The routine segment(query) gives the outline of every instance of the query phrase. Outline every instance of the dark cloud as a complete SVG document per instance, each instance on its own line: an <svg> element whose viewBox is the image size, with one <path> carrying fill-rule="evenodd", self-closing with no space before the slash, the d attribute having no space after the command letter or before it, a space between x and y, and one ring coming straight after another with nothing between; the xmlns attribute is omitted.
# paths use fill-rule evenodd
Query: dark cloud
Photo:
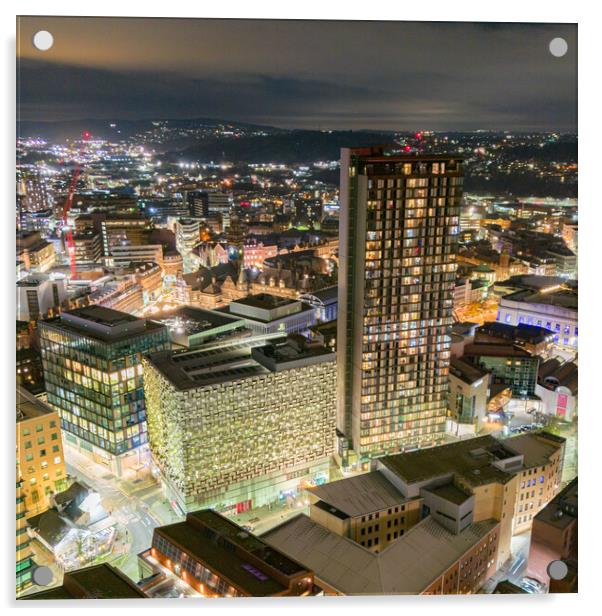
<svg viewBox="0 0 602 616"><path fill-rule="evenodd" d="M29 32L46 23L42 18L27 18L20 28L19 96L22 119L194 117L214 117L292 127L465 130L481 128L523 130L531 129L572 131L576 130L576 26L543 24L474 24L448 23L190 20L63 19L51 22L57 46L52 55L35 54L26 43ZM553 58L546 47L554 36L565 36L571 51L563 58Z"/></svg>

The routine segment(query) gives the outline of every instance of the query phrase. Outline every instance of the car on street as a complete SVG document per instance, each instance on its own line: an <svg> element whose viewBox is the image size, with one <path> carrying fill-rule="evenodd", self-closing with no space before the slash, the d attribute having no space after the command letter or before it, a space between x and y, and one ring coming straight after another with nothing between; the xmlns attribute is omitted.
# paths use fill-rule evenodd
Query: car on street
<svg viewBox="0 0 602 616"><path fill-rule="evenodd" d="M529 577L524 577L519 583L518 585L525 590L530 593L541 593L545 591L545 585L536 579Z"/></svg>

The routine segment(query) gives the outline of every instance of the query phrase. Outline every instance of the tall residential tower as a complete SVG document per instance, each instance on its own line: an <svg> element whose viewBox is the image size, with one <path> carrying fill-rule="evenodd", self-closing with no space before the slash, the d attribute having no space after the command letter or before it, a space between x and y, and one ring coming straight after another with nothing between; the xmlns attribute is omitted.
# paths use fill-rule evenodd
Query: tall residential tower
<svg viewBox="0 0 602 616"><path fill-rule="evenodd" d="M382 147L342 149L337 361L339 454L344 465L352 464L357 454L360 462L385 454L435 444L444 433L450 354L449 328L452 322L453 295L456 266L456 242L463 178L463 162L457 157L429 155L387 155Z"/></svg>

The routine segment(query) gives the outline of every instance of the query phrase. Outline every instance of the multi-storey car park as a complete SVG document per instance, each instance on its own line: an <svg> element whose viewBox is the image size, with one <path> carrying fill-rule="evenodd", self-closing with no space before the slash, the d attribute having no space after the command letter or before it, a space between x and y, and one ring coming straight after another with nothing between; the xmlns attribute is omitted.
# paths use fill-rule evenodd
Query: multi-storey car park
<svg viewBox="0 0 602 616"><path fill-rule="evenodd" d="M329 460L334 450L336 390L335 353L323 346L309 343L298 334L258 346L257 338L219 342L188 351L154 353L143 360L150 446L165 492L184 512L208 506L224 511L233 508L238 512L266 504L302 489L304 485L326 481L329 475Z"/></svg>

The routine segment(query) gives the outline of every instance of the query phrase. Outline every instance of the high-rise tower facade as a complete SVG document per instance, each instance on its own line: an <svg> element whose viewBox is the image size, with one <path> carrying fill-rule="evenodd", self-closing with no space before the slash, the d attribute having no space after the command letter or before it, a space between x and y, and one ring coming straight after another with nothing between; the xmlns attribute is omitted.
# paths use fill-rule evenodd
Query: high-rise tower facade
<svg viewBox="0 0 602 616"><path fill-rule="evenodd" d="M382 148L342 149L337 365L339 453L345 465L353 461L355 454L362 461L385 454L435 444L445 431L450 345L449 328L452 322L453 296L456 265L456 244L463 179L463 163L458 157L427 155L387 155Z"/></svg>

